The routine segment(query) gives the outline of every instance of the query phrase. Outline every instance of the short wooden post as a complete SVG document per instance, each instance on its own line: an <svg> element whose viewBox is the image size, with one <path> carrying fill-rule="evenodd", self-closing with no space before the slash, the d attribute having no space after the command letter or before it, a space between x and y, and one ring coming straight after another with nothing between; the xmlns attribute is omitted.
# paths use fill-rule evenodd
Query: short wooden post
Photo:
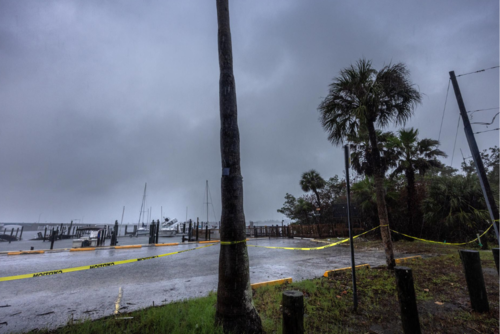
<svg viewBox="0 0 500 334"><path fill-rule="evenodd" d="M160 243L159 242L159 238L160 226L160 220L157 220L156 229L156 244Z"/></svg>
<svg viewBox="0 0 500 334"><path fill-rule="evenodd" d="M421 332L415 294L413 278L411 269L407 267L400 267L398 266L394 268L395 272L399 304L400 304L402 325L404 334L420 334Z"/></svg>
<svg viewBox="0 0 500 334"><path fill-rule="evenodd" d="M207 226L205 228L205 239L207 242L209 238L208 237L208 223Z"/></svg>
<svg viewBox="0 0 500 334"><path fill-rule="evenodd" d="M499 248L493 248L492 251L493 255L497 270L497 273L499 273Z"/></svg>
<svg viewBox="0 0 500 334"><path fill-rule="evenodd" d="M254 237L257 238L257 228L258 227L254 226Z"/></svg>
<svg viewBox="0 0 500 334"><path fill-rule="evenodd" d="M50 251L51 250L53 249L54 242L56 238L56 233L58 232L53 229L55 228L52 228L51 239Z"/></svg>
<svg viewBox="0 0 500 334"><path fill-rule="evenodd" d="M283 308L282 315L283 319L282 328L283 329L282 334L300 334L304 333L304 309L303 294L301 291L293 290L289 290L282 293L282 304Z"/></svg>
<svg viewBox="0 0 500 334"><path fill-rule="evenodd" d="M487 297L484 279L480 259L479 251L461 250L459 252L462 262L470 298L471 302L471 306L473 310L480 313L489 311L489 305Z"/></svg>
<svg viewBox="0 0 500 334"><path fill-rule="evenodd" d="M13 229L12 227L10 236L12 236L14 231L14 227Z"/></svg>

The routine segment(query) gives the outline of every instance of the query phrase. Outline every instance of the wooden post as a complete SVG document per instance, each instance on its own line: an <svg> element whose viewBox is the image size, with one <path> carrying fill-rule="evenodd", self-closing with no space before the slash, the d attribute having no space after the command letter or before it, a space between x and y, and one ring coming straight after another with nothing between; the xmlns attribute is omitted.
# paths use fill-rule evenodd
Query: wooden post
<svg viewBox="0 0 500 334"><path fill-rule="evenodd" d="M420 334L421 332L415 293L411 268L398 266L394 268L399 302L401 311L401 317L404 334Z"/></svg>
<svg viewBox="0 0 500 334"><path fill-rule="evenodd" d="M497 273L499 273L499 248L493 248L492 251L493 255L497 270Z"/></svg>
<svg viewBox="0 0 500 334"><path fill-rule="evenodd" d="M16 240L19 232L19 228L17 228L15 238L16 236Z"/></svg>
<svg viewBox="0 0 500 334"><path fill-rule="evenodd" d="M46 226L44 232L43 241L47 240L46 239L46 236L47 228Z"/></svg>
<svg viewBox="0 0 500 334"><path fill-rule="evenodd" d="M199 239L199 225L197 225L196 228L196 241L200 240Z"/></svg>
<svg viewBox="0 0 500 334"><path fill-rule="evenodd" d="M207 226L205 228L205 239L207 242L208 238L208 223Z"/></svg>
<svg viewBox="0 0 500 334"><path fill-rule="evenodd" d="M70 226L69 226L67 235L70 235L73 223L73 221L71 221L70 224Z"/></svg>
<svg viewBox="0 0 500 334"><path fill-rule="evenodd" d="M54 245L56 230L55 232L54 228L52 228L51 238L51 242L50 249L51 250L53 249L53 245Z"/></svg>
<svg viewBox="0 0 500 334"><path fill-rule="evenodd" d="M155 240L157 245L159 243L159 239L160 225L160 220L157 220L156 229L156 238Z"/></svg>
<svg viewBox="0 0 500 334"><path fill-rule="evenodd" d="M257 228L258 227L254 226L254 237L257 238Z"/></svg>
<svg viewBox="0 0 500 334"><path fill-rule="evenodd" d="M283 319L282 328L283 329L282 334L300 334L304 333L304 309L303 294L301 291L293 290L289 290L282 293L282 302L283 308L282 315Z"/></svg>
<svg viewBox="0 0 500 334"><path fill-rule="evenodd" d="M14 235L13 234L14 228L13 229L12 227L10 236Z"/></svg>
<svg viewBox="0 0 500 334"><path fill-rule="evenodd" d="M484 279L480 259L479 251L461 250L459 252L462 262L470 298L471 302L471 306L473 310L480 313L489 311L489 305L487 297Z"/></svg>

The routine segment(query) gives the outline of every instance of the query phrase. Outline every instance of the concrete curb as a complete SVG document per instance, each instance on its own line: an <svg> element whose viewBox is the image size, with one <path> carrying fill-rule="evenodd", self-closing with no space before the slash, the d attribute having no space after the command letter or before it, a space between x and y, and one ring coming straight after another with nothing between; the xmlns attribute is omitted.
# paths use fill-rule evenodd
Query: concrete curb
<svg viewBox="0 0 500 334"><path fill-rule="evenodd" d="M322 276L326 277L329 277L336 273L344 271L350 271L352 267L344 267L346 268L341 268L333 270L325 271L324 275ZM370 269L370 265L368 264L361 264L363 265L358 265L354 267L356 268L365 268Z"/></svg>
<svg viewBox="0 0 500 334"><path fill-rule="evenodd" d="M32 250L34 251L26 251L12 252L8 252L7 255L18 255L35 254L43 254L46 252L42 250L36 250L38 251Z"/></svg>
<svg viewBox="0 0 500 334"><path fill-rule="evenodd" d="M285 278L283 279L275 280L257 283L251 284L251 287L252 289L256 289L264 286L279 285L286 283L292 283L292 278Z"/></svg>
<svg viewBox="0 0 500 334"><path fill-rule="evenodd" d="M416 256L409 257L403 258L395 259L395 263L398 264L400 264L412 261L419 259L422 259L422 256L418 255Z"/></svg>

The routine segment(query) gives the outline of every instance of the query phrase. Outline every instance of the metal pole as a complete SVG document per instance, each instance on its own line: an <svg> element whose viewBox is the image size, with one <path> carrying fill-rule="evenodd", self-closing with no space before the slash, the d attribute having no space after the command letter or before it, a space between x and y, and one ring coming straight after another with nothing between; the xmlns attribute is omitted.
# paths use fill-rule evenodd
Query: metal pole
<svg viewBox="0 0 500 334"><path fill-rule="evenodd" d="M206 192L207 204L206 202L207 206L207 223L208 225L209 217L209 209L208 194L208 180L206 180Z"/></svg>
<svg viewBox="0 0 500 334"><path fill-rule="evenodd" d="M345 167L346 179L347 201L347 216L349 233L351 256L351 263L353 286L353 294L354 310L357 310L358 303L357 296L356 278L355 271L355 263L354 252L353 237L351 221L350 216L350 194L349 171L350 160L349 153L349 149L348 145L344 145L345 159Z"/></svg>
<svg viewBox="0 0 500 334"><path fill-rule="evenodd" d="M487 179L484 167L471 126L466 110L456 78L454 71L449 71L450 77L453 86L460 112L464 125L465 134L469 145L476 168L485 200L494 228L498 243L498 237L499 231L498 226L499 212L494 200L494 197Z"/></svg>

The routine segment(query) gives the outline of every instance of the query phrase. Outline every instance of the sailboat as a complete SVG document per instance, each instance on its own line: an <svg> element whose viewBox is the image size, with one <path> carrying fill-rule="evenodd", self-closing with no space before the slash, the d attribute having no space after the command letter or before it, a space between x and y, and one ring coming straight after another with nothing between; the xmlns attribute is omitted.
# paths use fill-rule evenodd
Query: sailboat
<svg viewBox="0 0 500 334"><path fill-rule="evenodd" d="M146 203L146 199L147 183L145 183L145 185L143 197L141 207L138 224L137 226L136 237L141 236L149 235L149 230L148 226L144 222L145 209ZM143 221L142 222L142 226L141 223L141 216Z"/></svg>

